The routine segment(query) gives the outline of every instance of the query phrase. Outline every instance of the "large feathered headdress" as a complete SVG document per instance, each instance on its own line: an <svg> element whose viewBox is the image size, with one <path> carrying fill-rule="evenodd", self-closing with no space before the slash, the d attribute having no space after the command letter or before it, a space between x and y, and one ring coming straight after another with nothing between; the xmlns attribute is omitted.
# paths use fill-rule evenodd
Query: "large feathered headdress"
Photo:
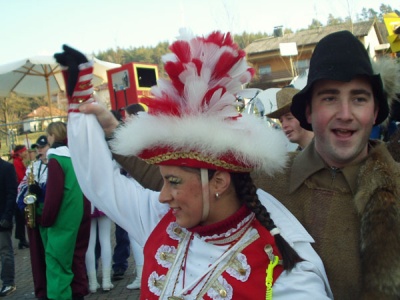
<svg viewBox="0 0 400 300"><path fill-rule="evenodd" d="M140 100L149 107L148 114L139 114L139 118L134 118L116 132L112 147L115 152L126 156L135 155L153 164L185 166L199 168L223 170L234 172L248 172L254 169L259 169L271 173L282 168L286 160L286 139L282 133L270 127L261 119L253 115L240 115L235 104L236 99L235 95L244 85L250 81L254 72L245 62L245 54L233 41L229 33L214 32L205 37L193 37L190 32L182 30L180 38L170 46L171 53L164 56L165 70L170 79L160 79L151 91L153 97Z"/></svg>

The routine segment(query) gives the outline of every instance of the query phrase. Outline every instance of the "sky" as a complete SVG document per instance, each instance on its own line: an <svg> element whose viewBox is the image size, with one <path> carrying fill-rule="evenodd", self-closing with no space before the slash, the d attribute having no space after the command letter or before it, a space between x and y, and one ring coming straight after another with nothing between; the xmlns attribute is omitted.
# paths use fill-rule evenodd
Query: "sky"
<svg viewBox="0 0 400 300"><path fill-rule="evenodd" d="M245 31L250 33L263 32L272 34L274 26L282 26L294 30L307 27L314 18L325 24L329 14L344 18L350 15L355 19L363 7L372 8L378 12L381 3L389 5L394 9L400 10L399 0L290 0L283 1L275 0L107 0L0 0L0 41L0 65L37 55L50 55L61 51L61 44L67 44L87 54L95 54L109 49L154 46L163 41L173 42L178 34L179 28L188 27L196 34L205 35L215 30L229 31L239 35Z"/></svg>

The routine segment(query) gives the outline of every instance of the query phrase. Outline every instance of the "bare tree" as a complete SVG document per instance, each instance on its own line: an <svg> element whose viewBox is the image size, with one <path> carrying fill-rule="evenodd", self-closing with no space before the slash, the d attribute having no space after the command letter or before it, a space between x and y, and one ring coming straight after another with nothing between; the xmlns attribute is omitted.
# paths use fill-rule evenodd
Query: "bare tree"
<svg viewBox="0 0 400 300"><path fill-rule="evenodd" d="M312 19L312 21L311 23L308 27L308 29L315 29L323 26L323 25L320 21L316 19Z"/></svg>

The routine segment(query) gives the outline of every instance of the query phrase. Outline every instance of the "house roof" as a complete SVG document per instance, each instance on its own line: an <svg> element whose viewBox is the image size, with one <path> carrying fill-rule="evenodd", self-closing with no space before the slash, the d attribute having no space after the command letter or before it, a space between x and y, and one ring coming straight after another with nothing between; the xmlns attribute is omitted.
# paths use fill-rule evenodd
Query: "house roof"
<svg viewBox="0 0 400 300"><path fill-rule="evenodd" d="M387 38L381 34L381 26L373 20L350 24L346 23L335 25L300 31L295 33L286 34L281 37L267 37L254 41L244 49L249 56L266 52L275 51L279 50L279 43L291 43L295 42L298 48L310 45L315 45L324 37L334 32L345 30L352 31L355 36L359 38L367 35L371 29L375 24L380 39Z"/></svg>
<svg viewBox="0 0 400 300"><path fill-rule="evenodd" d="M50 117L50 108L47 106L40 106L24 117L24 119L33 118L37 118ZM59 109L55 107L51 107L51 112L52 116L67 116L67 112Z"/></svg>

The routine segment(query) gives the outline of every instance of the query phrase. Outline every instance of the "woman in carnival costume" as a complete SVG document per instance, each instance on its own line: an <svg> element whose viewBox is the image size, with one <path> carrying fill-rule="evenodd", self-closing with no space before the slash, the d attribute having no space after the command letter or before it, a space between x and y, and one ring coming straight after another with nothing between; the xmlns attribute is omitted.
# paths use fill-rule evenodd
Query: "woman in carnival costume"
<svg viewBox="0 0 400 300"><path fill-rule="evenodd" d="M115 152L122 155L136 155L149 163L159 165L164 182L161 192L147 190L132 179L121 176L119 167L113 161L101 127L94 116L80 113L79 103L92 101L92 64L84 60L79 52L66 46L63 53L55 56L59 62L68 67L69 75L67 86L74 89L70 98L68 130L72 161L80 184L89 199L144 246L145 261L142 274L141 299L331 299L332 295L321 260L310 244L313 240L297 220L276 199L255 187L250 176L250 171L257 170L273 173L283 168L286 160L285 139L282 133L267 127L257 118L251 115L240 115L235 106L235 95L243 85L249 82L254 72L245 62L245 54L232 40L230 34L215 32L205 37L194 37L188 32L181 32L181 39L171 45L171 53L164 56L165 68L170 80L162 79L152 89L153 98L141 99L149 108L149 112L122 126L117 132L111 143Z"/></svg>
<svg viewBox="0 0 400 300"><path fill-rule="evenodd" d="M17 177L17 182L19 186L24 177L26 172L26 164L29 158L29 155L26 146L22 145L16 145L12 152L13 165L14 165ZM15 228L15 239L19 239L18 248L20 249L29 248L29 244L26 239L26 230L24 213L15 206L15 210L14 214L16 227Z"/></svg>

